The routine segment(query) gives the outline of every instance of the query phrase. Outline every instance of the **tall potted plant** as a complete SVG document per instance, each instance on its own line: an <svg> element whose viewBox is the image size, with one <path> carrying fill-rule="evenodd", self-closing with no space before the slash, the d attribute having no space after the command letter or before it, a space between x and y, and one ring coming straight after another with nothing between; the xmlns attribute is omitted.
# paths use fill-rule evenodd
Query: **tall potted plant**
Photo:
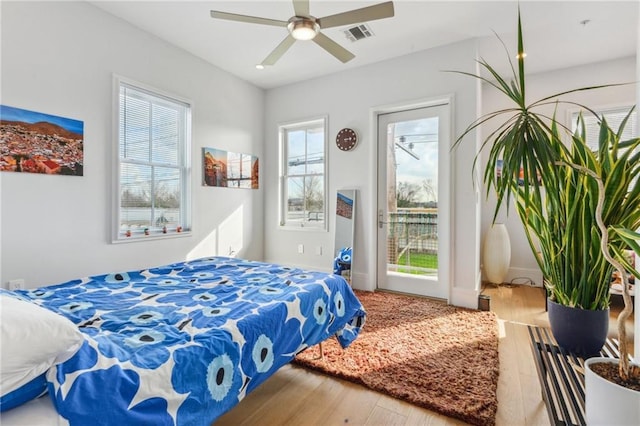
<svg viewBox="0 0 640 426"><path fill-rule="evenodd" d="M587 358L585 374L585 408L587 424L595 426L612 424L627 425L640 425L640 365L630 365L628 354L625 322L632 312L633 307L629 291L628 272L619 259L622 253L612 253L609 244L609 233L622 239L636 253L640 253L640 234L617 225L610 229L605 225L603 214L606 190L605 179L595 171L576 165L570 165L596 181L598 188L598 198L596 208L596 221L602 236L600 243L602 252L609 263L615 266L622 282L625 307L618 317L618 331L620 342L620 360L601 357ZM631 159L638 156L637 148L640 143L640 137L630 144L627 150L616 156L616 149L609 150L612 169L620 168L622 174L635 174L626 172L638 169L637 160L633 161ZM611 132L605 125L599 141L607 140L604 132ZM619 138L614 137L612 147L617 147ZM631 191L637 189L637 176Z"/></svg>
<svg viewBox="0 0 640 426"><path fill-rule="evenodd" d="M518 39L517 72L510 60L513 75L507 80L484 60L478 61L490 77L462 72L479 79L503 93L514 106L486 114L471 123L453 145L459 145L465 136L485 123L499 118L503 119L484 141L481 148L488 146L489 150L484 177L487 192L494 190L497 198L494 221L503 205L507 207L513 199L533 254L542 272L549 302L549 317L553 333L560 346L578 355L587 356L597 353L605 342L608 326L611 276L616 267L625 278L624 269L640 277L624 257L624 249L632 249L640 256L639 235L632 231L640 229L640 138L622 142L621 135L626 119L617 132L612 131L604 118L600 117L600 133L597 150L592 151L587 144L583 121L579 118L577 131L573 133L553 117L540 112L540 107L557 104L561 95L608 86L595 86L566 91L531 103L526 103L525 92L524 50L521 21L518 15ZM633 307L625 284L625 307L618 319L618 329L621 346L620 376L629 378L640 373L637 369L630 369L627 359L625 320L632 313ZM597 113L583 105L579 106L598 117ZM598 338L593 338L595 330L600 330ZM563 136L568 137L570 143L563 143ZM480 157L479 152L474 163L475 168ZM599 325L593 323L600 320L604 322Z"/></svg>

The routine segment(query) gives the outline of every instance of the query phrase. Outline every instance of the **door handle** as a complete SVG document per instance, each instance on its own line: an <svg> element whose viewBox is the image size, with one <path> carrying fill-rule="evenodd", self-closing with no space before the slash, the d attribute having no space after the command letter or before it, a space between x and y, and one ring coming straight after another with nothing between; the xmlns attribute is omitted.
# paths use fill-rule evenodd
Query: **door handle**
<svg viewBox="0 0 640 426"><path fill-rule="evenodd" d="M380 229L382 229L385 223L386 224L389 222L384 221L384 213L382 209L380 209L378 215L378 225Z"/></svg>

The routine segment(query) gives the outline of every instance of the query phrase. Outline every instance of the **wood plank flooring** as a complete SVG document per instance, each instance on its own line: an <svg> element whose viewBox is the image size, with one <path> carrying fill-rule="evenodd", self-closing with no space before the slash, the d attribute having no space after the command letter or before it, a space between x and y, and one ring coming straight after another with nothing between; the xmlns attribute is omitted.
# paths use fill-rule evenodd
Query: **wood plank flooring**
<svg viewBox="0 0 640 426"><path fill-rule="evenodd" d="M291 425L464 425L465 423L367 389L359 385L306 370L288 364L214 424L219 425L259 425L264 426ZM540 391L540 387L532 356L526 324L531 324L548 327L544 293L541 288L522 286L509 287L487 287L483 294L490 295L491 310L499 316L500 336L499 350L500 364L500 376L498 386L498 407L496 426L507 426L550 425ZM621 307L615 300L611 310L614 319ZM611 319L611 332L615 334L615 320ZM630 320L628 329L632 330L632 320Z"/></svg>

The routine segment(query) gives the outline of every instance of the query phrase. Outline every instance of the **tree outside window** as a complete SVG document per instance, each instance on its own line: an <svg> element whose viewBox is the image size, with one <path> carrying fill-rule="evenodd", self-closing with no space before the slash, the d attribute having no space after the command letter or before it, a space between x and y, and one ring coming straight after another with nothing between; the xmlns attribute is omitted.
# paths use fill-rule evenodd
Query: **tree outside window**
<svg viewBox="0 0 640 426"><path fill-rule="evenodd" d="M281 126L280 131L283 155L281 167L282 172L281 177L283 185L282 196L282 212L280 221L281 226L312 227L325 227L326 196L325 181L325 149L326 145L325 134L326 119L320 119L307 122Z"/></svg>

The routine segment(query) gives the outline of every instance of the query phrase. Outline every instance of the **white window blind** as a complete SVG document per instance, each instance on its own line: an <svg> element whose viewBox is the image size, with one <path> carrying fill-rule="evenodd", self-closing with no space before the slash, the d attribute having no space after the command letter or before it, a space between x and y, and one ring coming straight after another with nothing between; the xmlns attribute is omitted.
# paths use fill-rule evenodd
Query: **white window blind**
<svg viewBox="0 0 640 426"><path fill-rule="evenodd" d="M326 170L326 118L293 124L280 127L281 150L283 154L280 167L281 173L281 210L280 225L284 226L325 228L326 202L325 176Z"/></svg>
<svg viewBox="0 0 640 426"><path fill-rule="evenodd" d="M119 90L118 119L118 188L117 231L116 240L137 239L152 236L164 236L189 231L190 224L189 209L189 161L188 148L190 144L190 104L164 96L118 80Z"/></svg>
<svg viewBox="0 0 640 426"><path fill-rule="evenodd" d="M597 118L592 114L583 112L583 116L586 132L586 137L587 145L593 150L598 150L598 141L600 129L600 125ZM609 126L613 131L617 132L622 122L628 114L631 108L629 107L622 107L603 110L596 110L597 113L605 118ZM635 109L626 124L622 136L621 140L627 140L638 136L638 126L636 118L637 111ZM572 130L575 131L576 129L579 112L572 113Z"/></svg>

